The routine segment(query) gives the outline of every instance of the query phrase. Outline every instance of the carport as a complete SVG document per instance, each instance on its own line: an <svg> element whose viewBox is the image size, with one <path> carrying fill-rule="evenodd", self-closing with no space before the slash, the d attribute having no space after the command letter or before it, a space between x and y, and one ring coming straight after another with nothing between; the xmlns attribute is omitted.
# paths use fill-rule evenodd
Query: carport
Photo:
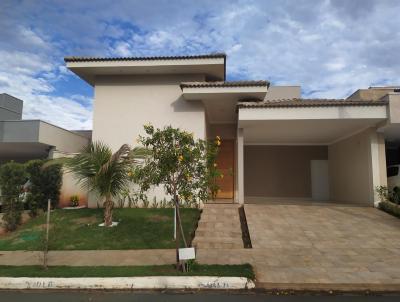
<svg viewBox="0 0 400 302"><path fill-rule="evenodd" d="M388 119L387 101L318 100L311 99L302 100L297 99L263 102L241 102L238 107L238 133L237 146L238 162L237 177L238 203L264 203L272 201L312 201L350 203L373 205L377 198L374 187L386 184L386 169L384 131L379 131Z"/></svg>

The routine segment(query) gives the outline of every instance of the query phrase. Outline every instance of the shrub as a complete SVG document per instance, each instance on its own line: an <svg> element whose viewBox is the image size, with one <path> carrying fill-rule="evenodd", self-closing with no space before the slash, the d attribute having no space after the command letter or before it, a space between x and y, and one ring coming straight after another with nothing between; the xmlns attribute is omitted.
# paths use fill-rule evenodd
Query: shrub
<svg viewBox="0 0 400 302"><path fill-rule="evenodd" d="M380 199L380 201L388 201L396 204L400 204L400 188L396 186L396 187L393 188L393 190L388 189L386 186L378 186L377 188L376 186L376 191Z"/></svg>
<svg viewBox="0 0 400 302"><path fill-rule="evenodd" d="M400 218L400 206L389 201L381 201L379 204L379 208L384 211L390 214L399 218Z"/></svg>
<svg viewBox="0 0 400 302"><path fill-rule="evenodd" d="M21 214L23 209L23 205L21 195L23 186L27 179L25 169L23 164L12 162L10 162L5 164L0 167L0 182L1 190L3 197L3 204L2 206L4 214L3 219L4 220L6 229L10 231L15 230L18 225L21 221Z"/></svg>
<svg viewBox="0 0 400 302"><path fill-rule="evenodd" d="M50 199L52 208L54 208L58 206L59 199L62 182L62 167L60 164L48 166L44 169L42 167L46 160L31 160L26 165L26 169L29 175L30 183L30 193L27 198L27 203L32 215L33 216L37 215L37 210L41 209L45 211L47 208L47 200Z"/></svg>

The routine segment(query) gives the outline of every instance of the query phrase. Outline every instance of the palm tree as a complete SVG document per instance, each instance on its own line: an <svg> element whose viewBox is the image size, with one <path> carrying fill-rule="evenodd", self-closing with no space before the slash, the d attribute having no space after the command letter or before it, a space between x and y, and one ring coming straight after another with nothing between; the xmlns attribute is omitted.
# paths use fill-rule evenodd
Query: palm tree
<svg viewBox="0 0 400 302"><path fill-rule="evenodd" d="M120 194L129 185L129 174L134 164L138 163L138 159L146 157L146 150L143 148L136 148L132 149L126 144L122 145L114 154L110 147L101 142L92 142L79 153L75 156L66 160L65 163L67 169L74 173L79 183L90 191L97 192L104 202L104 222L105 226L112 226L112 212L114 204L112 199Z"/></svg>

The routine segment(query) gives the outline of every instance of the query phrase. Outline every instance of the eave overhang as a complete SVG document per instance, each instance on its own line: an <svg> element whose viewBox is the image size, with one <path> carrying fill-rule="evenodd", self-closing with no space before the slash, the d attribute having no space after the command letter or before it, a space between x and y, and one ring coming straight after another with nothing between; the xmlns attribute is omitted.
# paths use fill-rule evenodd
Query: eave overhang
<svg viewBox="0 0 400 302"><path fill-rule="evenodd" d="M226 54L210 54L212 55L188 56L167 57L115 58L91 58L73 57L65 58L66 65L69 69L94 87L96 76L109 75L155 75L178 74L200 74L205 75L207 79L218 81L225 79L225 68Z"/></svg>

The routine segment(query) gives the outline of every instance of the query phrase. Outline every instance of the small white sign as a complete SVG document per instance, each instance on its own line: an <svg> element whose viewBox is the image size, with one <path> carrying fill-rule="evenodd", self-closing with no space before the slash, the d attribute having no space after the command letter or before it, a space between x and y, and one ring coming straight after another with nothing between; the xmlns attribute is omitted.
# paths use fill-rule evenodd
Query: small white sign
<svg viewBox="0 0 400 302"><path fill-rule="evenodd" d="M191 247L192 248L180 248L179 251L179 260L186 260L195 259L195 248Z"/></svg>

